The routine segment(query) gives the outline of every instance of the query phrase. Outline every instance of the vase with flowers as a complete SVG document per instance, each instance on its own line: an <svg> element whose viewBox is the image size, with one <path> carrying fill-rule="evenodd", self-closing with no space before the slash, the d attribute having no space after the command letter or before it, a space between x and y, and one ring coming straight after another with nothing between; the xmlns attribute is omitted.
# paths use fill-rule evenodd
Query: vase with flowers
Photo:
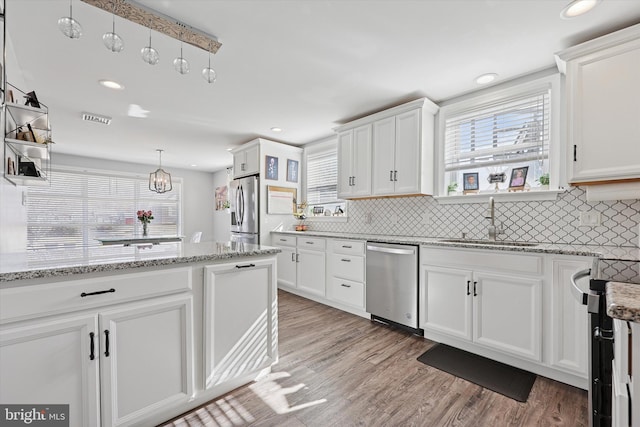
<svg viewBox="0 0 640 427"><path fill-rule="evenodd" d="M153 214L151 210L147 211L143 210L138 210L137 212L137 216L138 220L142 223L143 227L143 237L147 237L148 235L148 224L154 219Z"/></svg>

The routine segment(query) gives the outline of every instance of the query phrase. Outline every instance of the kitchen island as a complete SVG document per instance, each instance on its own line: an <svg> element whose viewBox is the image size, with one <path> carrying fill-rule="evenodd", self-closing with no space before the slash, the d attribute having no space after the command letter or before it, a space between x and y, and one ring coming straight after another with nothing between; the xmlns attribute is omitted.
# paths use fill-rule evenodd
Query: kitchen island
<svg viewBox="0 0 640 427"><path fill-rule="evenodd" d="M0 403L25 405L25 411L45 405L68 405L70 426L155 425L194 408L267 372L277 360L277 303L275 258L280 249L258 245L204 242L196 244L163 244L148 248L99 248L90 259L61 261L27 259L23 253L2 258L0 269Z"/></svg>

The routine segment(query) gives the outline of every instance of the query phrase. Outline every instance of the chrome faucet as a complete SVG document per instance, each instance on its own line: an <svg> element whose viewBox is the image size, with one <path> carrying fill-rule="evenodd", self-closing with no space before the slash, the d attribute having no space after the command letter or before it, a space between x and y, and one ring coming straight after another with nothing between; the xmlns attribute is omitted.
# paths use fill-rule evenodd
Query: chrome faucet
<svg viewBox="0 0 640 427"><path fill-rule="evenodd" d="M504 234L502 227L496 227L495 222L495 204L494 197L489 197L489 207L487 216L484 217L491 220L490 224L488 227L488 237L490 241L495 241L497 235Z"/></svg>

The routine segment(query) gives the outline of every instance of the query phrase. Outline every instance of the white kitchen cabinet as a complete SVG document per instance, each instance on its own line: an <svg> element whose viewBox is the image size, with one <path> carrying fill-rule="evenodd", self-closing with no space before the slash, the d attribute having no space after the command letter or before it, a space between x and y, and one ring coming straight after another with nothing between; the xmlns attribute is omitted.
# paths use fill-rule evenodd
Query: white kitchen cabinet
<svg viewBox="0 0 640 427"><path fill-rule="evenodd" d="M640 180L640 114L640 79L640 24L638 24L570 48L557 54L557 60L560 70L566 74L567 130L569 174L568 181L573 184L594 184L609 181Z"/></svg>
<svg viewBox="0 0 640 427"><path fill-rule="evenodd" d="M260 145L256 143L257 144L246 144L236 151L232 151L233 157L233 173L234 179L256 174L260 174Z"/></svg>
<svg viewBox="0 0 640 427"><path fill-rule="evenodd" d="M344 240L332 239L328 241L328 247L327 276L328 280L327 287L327 298L340 304L344 304L359 310L365 310L365 252L366 242L353 240Z"/></svg>
<svg viewBox="0 0 640 427"><path fill-rule="evenodd" d="M102 421L105 426L127 425L137 420L142 420L169 406L187 403L194 393L192 302L192 296L172 296L103 312L99 315L100 327L101 353L100 357L101 369Z"/></svg>
<svg viewBox="0 0 640 427"><path fill-rule="evenodd" d="M338 198L345 199L371 196L371 141L372 127L370 123L356 128L340 132L338 136Z"/></svg>
<svg viewBox="0 0 640 427"><path fill-rule="evenodd" d="M421 268L421 282L422 328L450 335L498 350L534 360L541 360L541 297L542 281L538 279L522 277L506 274L485 273L465 269L447 268L423 264Z"/></svg>
<svg viewBox="0 0 640 427"><path fill-rule="evenodd" d="M277 361L277 308L276 265L273 260L251 260L209 266L205 267L204 309L205 313L204 334L205 362L205 388L208 389L224 382L228 382L269 366Z"/></svg>
<svg viewBox="0 0 640 427"><path fill-rule="evenodd" d="M588 374L588 344L589 336L587 307L579 303L571 292L570 286L571 282L571 277L574 273L592 267L590 258L581 258L553 257L552 264L551 315L550 319L551 323L551 355L550 364L557 367L577 374L587 379ZM588 283L583 283L584 291L588 287Z"/></svg>
<svg viewBox="0 0 640 427"><path fill-rule="evenodd" d="M297 266L296 257L297 253L296 246L296 238L297 237L277 234L272 235L272 245L279 247L282 251L277 254L277 279L278 285L295 289L297 281Z"/></svg>
<svg viewBox="0 0 640 427"><path fill-rule="evenodd" d="M100 424L100 416L99 363L100 351L97 316L93 315L69 315L27 325L15 324L0 330L0 401L4 404L69 404L69 425L73 427L96 426Z"/></svg>
<svg viewBox="0 0 640 427"><path fill-rule="evenodd" d="M325 240L317 238L307 238L299 237L297 243L297 288L303 291L323 297L326 295L326 263Z"/></svg>

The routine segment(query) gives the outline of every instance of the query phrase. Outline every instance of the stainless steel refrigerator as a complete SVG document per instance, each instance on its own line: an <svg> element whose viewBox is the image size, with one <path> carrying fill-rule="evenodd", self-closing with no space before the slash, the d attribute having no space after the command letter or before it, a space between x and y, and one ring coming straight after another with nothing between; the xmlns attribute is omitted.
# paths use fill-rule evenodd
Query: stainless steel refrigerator
<svg viewBox="0 0 640 427"><path fill-rule="evenodd" d="M256 244L260 244L259 231L259 181L258 176L250 176L231 181L229 186L231 210L231 234L230 238L232 242L240 242Z"/></svg>

